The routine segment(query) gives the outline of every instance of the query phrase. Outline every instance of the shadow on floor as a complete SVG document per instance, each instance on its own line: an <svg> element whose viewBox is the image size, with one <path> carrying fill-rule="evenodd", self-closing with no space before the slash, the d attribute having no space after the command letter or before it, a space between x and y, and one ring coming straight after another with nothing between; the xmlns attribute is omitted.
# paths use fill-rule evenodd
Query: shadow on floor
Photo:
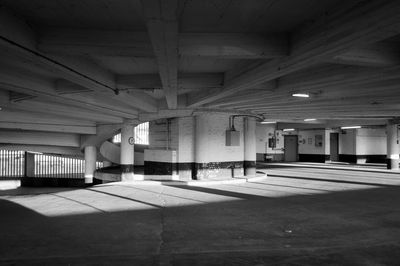
<svg viewBox="0 0 400 266"><path fill-rule="evenodd" d="M309 195L300 195L280 198L250 197L246 194L222 191L208 188L187 188L194 192L198 191L242 198L239 200L172 207L111 211L69 215L65 213L61 216L49 217L12 202L13 198L0 199L2 241L0 243L0 264L35 265L71 264L76 265L116 264L121 265L158 265L162 264L181 265L332 265L360 265L371 264L396 265L400 259L400 187L381 187L373 189ZM132 201L131 198L104 191L98 192L99 201L104 196Z"/></svg>

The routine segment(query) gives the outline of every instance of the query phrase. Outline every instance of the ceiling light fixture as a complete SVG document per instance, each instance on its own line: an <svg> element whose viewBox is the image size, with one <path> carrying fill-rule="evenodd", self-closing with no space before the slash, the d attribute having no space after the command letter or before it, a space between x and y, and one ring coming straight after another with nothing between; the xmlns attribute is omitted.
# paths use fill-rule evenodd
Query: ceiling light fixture
<svg viewBox="0 0 400 266"><path fill-rule="evenodd" d="M341 127L341 129L358 129L362 127L360 126L343 126L345 127Z"/></svg>
<svg viewBox="0 0 400 266"><path fill-rule="evenodd" d="M276 124L276 121L262 121L261 124Z"/></svg>
<svg viewBox="0 0 400 266"><path fill-rule="evenodd" d="M294 97L309 98L310 97L309 94L303 93L295 93L291 95Z"/></svg>
<svg viewBox="0 0 400 266"><path fill-rule="evenodd" d="M288 129L283 129L284 132L295 131L295 129L293 128L286 128Z"/></svg>
<svg viewBox="0 0 400 266"><path fill-rule="evenodd" d="M318 120L314 118L310 118L308 119L304 119L305 122L314 121Z"/></svg>

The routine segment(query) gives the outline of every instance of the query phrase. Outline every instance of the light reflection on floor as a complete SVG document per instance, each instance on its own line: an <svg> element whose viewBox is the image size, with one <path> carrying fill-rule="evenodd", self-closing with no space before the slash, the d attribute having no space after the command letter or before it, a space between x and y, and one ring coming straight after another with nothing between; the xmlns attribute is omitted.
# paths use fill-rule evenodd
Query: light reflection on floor
<svg viewBox="0 0 400 266"><path fill-rule="evenodd" d="M369 189L384 186L393 186L400 185L400 179L398 175L387 173L379 173L326 169L314 169L297 167L267 169L269 175L267 179L261 181L249 182L241 184L229 184L204 187L156 185L141 185L125 183L106 184L83 189L34 189L34 194L30 195L27 189L23 195L7 195L7 193L0 197L23 206L48 217L107 212L114 212L130 210L141 210L195 205L212 203L251 199L259 197L268 198L288 197L292 196L322 194L340 191Z"/></svg>

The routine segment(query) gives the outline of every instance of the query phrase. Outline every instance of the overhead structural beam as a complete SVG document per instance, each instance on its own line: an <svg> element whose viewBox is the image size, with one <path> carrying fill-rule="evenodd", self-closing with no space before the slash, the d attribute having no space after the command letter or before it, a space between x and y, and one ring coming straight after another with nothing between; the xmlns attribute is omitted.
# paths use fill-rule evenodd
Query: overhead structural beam
<svg viewBox="0 0 400 266"><path fill-rule="evenodd" d="M397 43L383 42L374 43L362 46L361 47L352 49L342 54L337 55L332 58L326 60L326 62L341 64L350 65L354 65L372 67L389 67L391 66L400 65L400 51L398 47Z"/></svg>
<svg viewBox="0 0 400 266"><path fill-rule="evenodd" d="M178 74L178 89L214 88L223 86L223 73L192 73L190 74ZM117 86L122 89L137 88L137 89L146 88L162 88L161 81L158 74L136 74L134 75L121 75L117 76Z"/></svg>
<svg viewBox="0 0 400 266"><path fill-rule="evenodd" d="M178 67L178 30L177 13L178 1L176 0L165 1L161 0L141 0L142 6L146 20L147 27L150 38L158 64L159 72L164 92L169 109L177 109Z"/></svg>
<svg viewBox="0 0 400 266"><path fill-rule="evenodd" d="M11 103L5 106L6 109L14 110L18 110L29 111L40 113L49 113L61 116L62 117L69 117L77 119L83 119L91 121L95 121L108 123L112 122L119 123L123 119L117 116L108 115L92 111L85 108L82 108L70 105L62 104L41 100L34 100L29 100L18 103Z"/></svg>
<svg viewBox="0 0 400 266"><path fill-rule="evenodd" d="M63 79L96 92L114 97L114 92L117 92L117 87L115 82L115 78L113 74L97 66L91 62L66 56L56 55L49 57L36 49L35 35L28 25L14 16L4 9L0 9L1 16L0 17L0 47L7 50L21 58L23 58L25 63L34 66L38 65L55 73ZM138 104L133 107L147 111L154 110L157 108L155 99L150 99L150 96L137 94L134 102ZM55 89L51 88L50 93Z"/></svg>
<svg viewBox="0 0 400 266"><path fill-rule="evenodd" d="M361 45L376 42L388 38L397 34L400 23L400 2L395 0L389 1L376 1L364 1L356 3L352 3L353 7L346 3L345 8L340 8L335 12L327 14L318 20L313 24L301 30L292 37L293 41L291 51L289 56L282 58L271 60L259 66L249 69L242 74L227 80L222 91L210 95L199 99L189 104L190 107L196 107L228 96L240 91L253 87L258 84L277 78L310 66L322 61L344 53L348 50Z"/></svg>
<svg viewBox="0 0 400 266"><path fill-rule="evenodd" d="M182 33L179 37L179 53L183 56L208 56L226 58L252 59L281 57L287 55L288 51L288 37L284 34L279 34L264 36L265 35L242 33Z"/></svg>
<svg viewBox="0 0 400 266"><path fill-rule="evenodd" d="M11 66L0 64L0 88L5 90L39 97L61 105L72 105L88 111L95 111L96 113L100 113L118 116L128 118L135 118L138 112L133 109L130 110L121 108L115 101L112 105L101 102L93 101L93 99L86 99L83 95L79 95L79 93L71 94L59 94L59 91L65 91L71 88L63 88L63 86L69 86L73 84L66 81L53 82L28 72ZM81 119L87 119L83 113ZM75 83L74 86L78 86Z"/></svg>
<svg viewBox="0 0 400 266"><path fill-rule="evenodd" d="M72 125L54 124L44 123L10 122L0 122L0 128L7 129L27 130L34 131L39 131L60 132L67 133L88 134L96 134L96 126Z"/></svg>
<svg viewBox="0 0 400 266"><path fill-rule="evenodd" d="M149 57L154 57L153 49L149 38L147 32L121 31L93 30L71 29L47 28L41 31L41 36L38 42L38 48L39 50L47 53L65 55L90 55L113 56Z"/></svg>
<svg viewBox="0 0 400 266"><path fill-rule="evenodd" d="M93 103L98 104L110 110L125 112L127 114L120 116L127 118L132 118L136 117L127 116L128 114L137 113L136 109L147 111L153 111L157 110L157 101L152 97L147 94L139 92L132 92L130 96L123 92L119 92L118 94L114 95L110 95L103 93L86 92L84 88L76 84L63 80L58 80L56 83L56 91L64 97L78 101Z"/></svg>
<svg viewBox="0 0 400 266"><path fill-rule="evenodd" d="M116 99L121 102L126 103L124 104L135 106L135 107L147 112L153 112L157 111L158 107L158 104L156 99L147 94L143 92L121 91L118 95L114 96L114 99Z"/></svg>
<svg viewBox="0 0 400 266"><path fill-rule="evenodd" d="M71 55L89 55L112 56L153 57L155 56L151 42L146 32L126 31L91 30L46 28L41 31L38 46L39 50L50 54ZM273 34L227 33L179 33L178 51L180 56L200 56L224 58L253 59L266 59L286 56L288 52L288 36L285 34Z"/></svg>

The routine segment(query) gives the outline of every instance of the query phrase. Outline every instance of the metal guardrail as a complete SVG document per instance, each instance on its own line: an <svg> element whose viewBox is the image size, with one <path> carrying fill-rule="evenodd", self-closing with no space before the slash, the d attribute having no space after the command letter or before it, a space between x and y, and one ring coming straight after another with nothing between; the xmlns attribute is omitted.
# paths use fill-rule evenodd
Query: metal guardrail
<svg viewBox="0 0 400 266"><path fill-rule="evenodd" d="M83 178L85 167L85 163L84 159L58 155L35 153L33 157L34 162L33 177L70 178ZM10 177L16 178L25 176L26 167L25 165L27 158L24 151L20 151L0 150L0 178L3 177L11 178ZM96 162L96 169L104 167L102 162Z"/></svg>
<svg viewBox="0 0 400 266"><path fill-rule="evenodd" d="M0 150L0 177L20 177L24 176L25 172L25 152L23 151L4 150Z"/></svg>

